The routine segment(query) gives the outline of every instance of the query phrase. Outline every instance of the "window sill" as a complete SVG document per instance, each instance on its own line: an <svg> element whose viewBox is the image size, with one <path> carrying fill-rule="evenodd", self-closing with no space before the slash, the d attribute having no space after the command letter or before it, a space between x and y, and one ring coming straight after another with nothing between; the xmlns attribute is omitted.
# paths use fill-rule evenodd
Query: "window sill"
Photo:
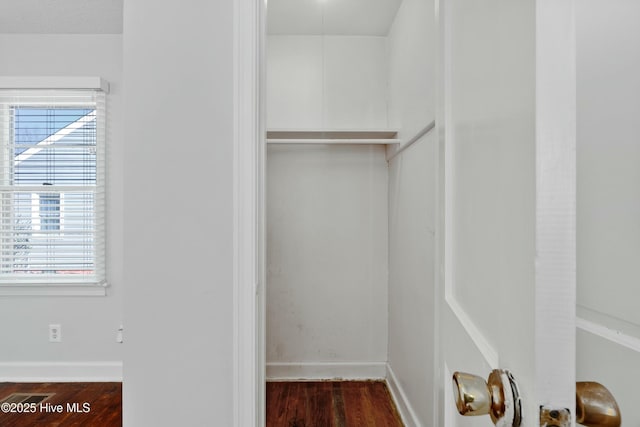
<svg viewBox="0 0 640 427"><path fill-rule="evenodd" d="M0 296L71 296L106 296L106 285L66 285L62 284L48 285L31 285L24 284L20 285L0 285Z"/></svg>

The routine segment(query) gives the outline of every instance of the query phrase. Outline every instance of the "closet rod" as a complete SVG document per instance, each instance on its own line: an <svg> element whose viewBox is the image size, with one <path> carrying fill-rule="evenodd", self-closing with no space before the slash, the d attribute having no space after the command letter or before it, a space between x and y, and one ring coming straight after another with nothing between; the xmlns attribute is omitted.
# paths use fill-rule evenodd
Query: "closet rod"
<svg viewBox="0 0 640 427"><path fill-rule="evenodd" d="M360 139L356 138L350 139L294 139L277 139L269 138L265 141L269 144L400 144L400 139Z"/></svg>
<svg viewBox="0 0 640 427"><path fill-rule="evenodd" d="M422 129L413 137L403 145L396 151L390 156L387 157L387 161L389 162L424 136L428 133L435 128L435 119Z"/></svg>

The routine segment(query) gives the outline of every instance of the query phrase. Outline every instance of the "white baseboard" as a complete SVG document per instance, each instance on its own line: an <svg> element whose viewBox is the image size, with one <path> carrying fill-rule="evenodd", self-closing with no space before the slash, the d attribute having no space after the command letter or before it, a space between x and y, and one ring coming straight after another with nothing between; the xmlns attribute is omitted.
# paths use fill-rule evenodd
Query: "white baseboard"
<svg viewBox="0 0 640 427"><path fill-rule="evenodd" d="M121 382L123 377L122 362L0 362L0 382Z"/></svg>
<svg viewBox="0 0 640 427"><path fill-rule="evenodd" d="M386 362L335 362L312 363L305 362L303 363L267 363L266 368L266 375L267 381L288 380L330 380L334 379L353 380L361 380L368 379L381 380L385 379L386 373Z"/></svg>
<svg viewBox="0 0 640 427"><path fill-rule="evenodd" d="M386 378L388 387L397 409L401 417L405 427L422 427L415 412L412 407L406 395L393 370L388 363L386 366Z"/></svg>

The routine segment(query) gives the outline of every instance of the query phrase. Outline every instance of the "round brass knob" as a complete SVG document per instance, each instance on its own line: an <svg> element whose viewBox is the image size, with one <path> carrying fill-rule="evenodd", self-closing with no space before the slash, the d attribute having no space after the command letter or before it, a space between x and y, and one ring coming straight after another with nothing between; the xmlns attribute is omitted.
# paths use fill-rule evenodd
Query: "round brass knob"
<svg viewBox="0 0 640 427"><path fill-rule="evenodd" d="M488 414L491 406L491 397L488 385L483 378L472 374L460 372L455 372L453 376L454 388L454 395L458 411L461 415L472 416Z"/></svg>
<svg viewBox="0 0 640 427"><path fill-rule="evenodd" d="M491 372L487 381L477 375L461 372L455 372L453 376L453 390L457 408L459 413L466 416L490 415L493 423L497 424L499 420L505 420L502 425L521 426L521 415L520 400L517 386L513 377L508 371L496 369Z"/></svg>
<svg viewBox="0 0 640 427"><path fill-rule="evenodd" d="M590 427L620 427L621 423L621 416L619 408L615 399L608 389L600 383L594 382L576 382L576 423Z"/></svg>

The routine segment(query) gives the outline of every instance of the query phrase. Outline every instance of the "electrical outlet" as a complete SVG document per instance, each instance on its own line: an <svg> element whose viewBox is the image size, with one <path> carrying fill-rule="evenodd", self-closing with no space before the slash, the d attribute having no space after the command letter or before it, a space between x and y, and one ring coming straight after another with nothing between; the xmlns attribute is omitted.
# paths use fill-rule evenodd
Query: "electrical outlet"
<svg viewBox="0 0 640 427"><path fill-rule="evenodd" d="M49 342L61 342L62 340L61 324L50 324L49 327Z"/></svg>

